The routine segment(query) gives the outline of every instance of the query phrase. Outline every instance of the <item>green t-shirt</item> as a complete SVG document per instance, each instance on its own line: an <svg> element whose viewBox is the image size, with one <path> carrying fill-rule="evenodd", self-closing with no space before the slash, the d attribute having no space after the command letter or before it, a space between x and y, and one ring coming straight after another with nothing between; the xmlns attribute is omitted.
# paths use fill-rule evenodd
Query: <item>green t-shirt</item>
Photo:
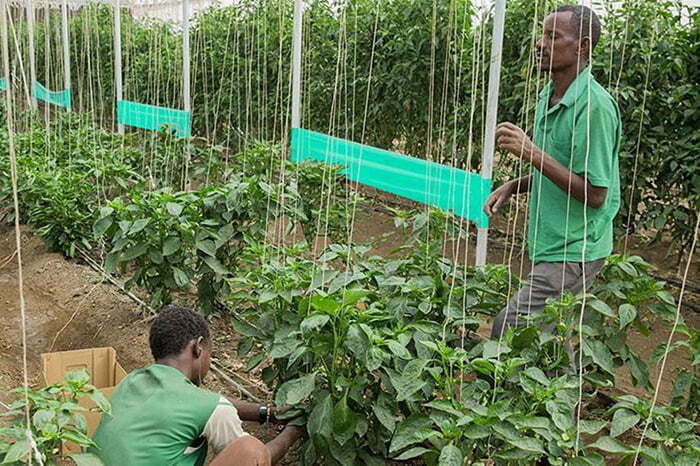
<svg viewBox="0 0 700 466"><path fill-rule="evenodd" d="M207 454L207 442L202 436L205 425L219 402L220 396L214 393L197 387L178 370L166 365L154 364L130 374L121 382L111 398L112 414L104 416L93 438L99 448L95 452L107 466L166 466L203 465Z"/></svg>
<svg viewBox="0 0 700 466"><path fill-rule="evenodd" d="M551 81L540 93L535 115L534 144L576 174L586 175L592 185L607 188L607 195L603 205L599 208L585 207L583 203L568 194L534 168L532 172L528 230L528 242L530 259L533 263L546 262L587 262L605 258L612 252L613 240L613 220L620 207L620 187L618 157L621 135L621 125L618 106L613 98L593 77L588 67L583 69L569 87L560 102L548 109L553 87Z"/></svg>

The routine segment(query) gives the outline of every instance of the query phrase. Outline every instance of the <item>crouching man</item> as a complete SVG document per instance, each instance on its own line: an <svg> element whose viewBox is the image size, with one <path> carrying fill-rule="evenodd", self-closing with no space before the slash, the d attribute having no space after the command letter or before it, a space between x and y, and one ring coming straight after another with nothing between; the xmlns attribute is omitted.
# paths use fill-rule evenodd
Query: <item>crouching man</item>
<svg viewBox="0 0 700 466"><path fill-rule="evenodd" d="M286 426L276 438L266 444L244 432L241 420L264 422L275 419L271 408L236 400L231 400L199 387L210 369L212 342L207 324L198 313L178 307L170 307L159 314L150 330L149 344L155 363L148 367L132 372L120 384L111 399L113 414L104 416L93 438L99 448L94 451L107 466L144 466L203 465L210 448L215 456L210 466L263 466L277 463L304 432L300 427Z"/></svg>

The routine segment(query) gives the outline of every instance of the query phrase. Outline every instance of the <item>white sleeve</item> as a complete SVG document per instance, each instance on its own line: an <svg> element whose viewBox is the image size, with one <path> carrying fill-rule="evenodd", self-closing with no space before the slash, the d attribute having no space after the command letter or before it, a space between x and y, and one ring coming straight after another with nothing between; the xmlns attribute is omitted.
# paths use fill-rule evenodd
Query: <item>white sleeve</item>
<svg viewBox="0 0 700 466"><path fill-rule="evenodd" d="M241 437L248 435L243 429L242 422L235 407L225 398L221 397L204 428L203 435L207 440L209 446L216 455L220 452L233 441Z"/></svg>

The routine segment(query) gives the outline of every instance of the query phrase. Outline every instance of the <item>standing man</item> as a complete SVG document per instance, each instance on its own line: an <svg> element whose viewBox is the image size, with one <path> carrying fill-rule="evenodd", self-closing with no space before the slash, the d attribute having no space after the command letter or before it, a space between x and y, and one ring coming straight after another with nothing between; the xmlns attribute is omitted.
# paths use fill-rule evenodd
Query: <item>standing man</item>
<svg viewBox="0 0 700 466"><path fill-rule="evenodd" d="M618 158L621 135L621 125L618 106L613 98L592 76L589 65L591 54L600 37L601 27L597 15L587 7L570 5L558 8L545 18L543 36L536 45L540 70L550 73L551 80L538 97L533 142L522 129L511 123L501 123L495 132L498 146L533 166L530 175L507 182L492 193L485 203L484 211L491 217L512 194L530 193L528 228L528 251L533 268L525 284L495 318L491 336L497 340L508 327L522 325L525 316L542 311L549 297L559 297L565 290L576 294L587 288L590 281L601 269L613 246L613 220L620 206L620 188Z"/></svg>

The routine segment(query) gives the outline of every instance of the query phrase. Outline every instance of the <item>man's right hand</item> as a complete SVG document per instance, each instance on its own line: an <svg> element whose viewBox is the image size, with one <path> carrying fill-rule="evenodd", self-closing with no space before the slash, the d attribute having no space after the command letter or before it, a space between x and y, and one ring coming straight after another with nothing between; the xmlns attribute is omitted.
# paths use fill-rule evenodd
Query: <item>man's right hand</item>
<svg viewBox="0 0 700 466"><path fill-rule="evenodd" d="M491 217L495 213L496 213L503 202L507 200L513 193L514 189L514 185L513 181L509 181L494 191L489 196L486 201L483 209L487 216Z"/></svg>

